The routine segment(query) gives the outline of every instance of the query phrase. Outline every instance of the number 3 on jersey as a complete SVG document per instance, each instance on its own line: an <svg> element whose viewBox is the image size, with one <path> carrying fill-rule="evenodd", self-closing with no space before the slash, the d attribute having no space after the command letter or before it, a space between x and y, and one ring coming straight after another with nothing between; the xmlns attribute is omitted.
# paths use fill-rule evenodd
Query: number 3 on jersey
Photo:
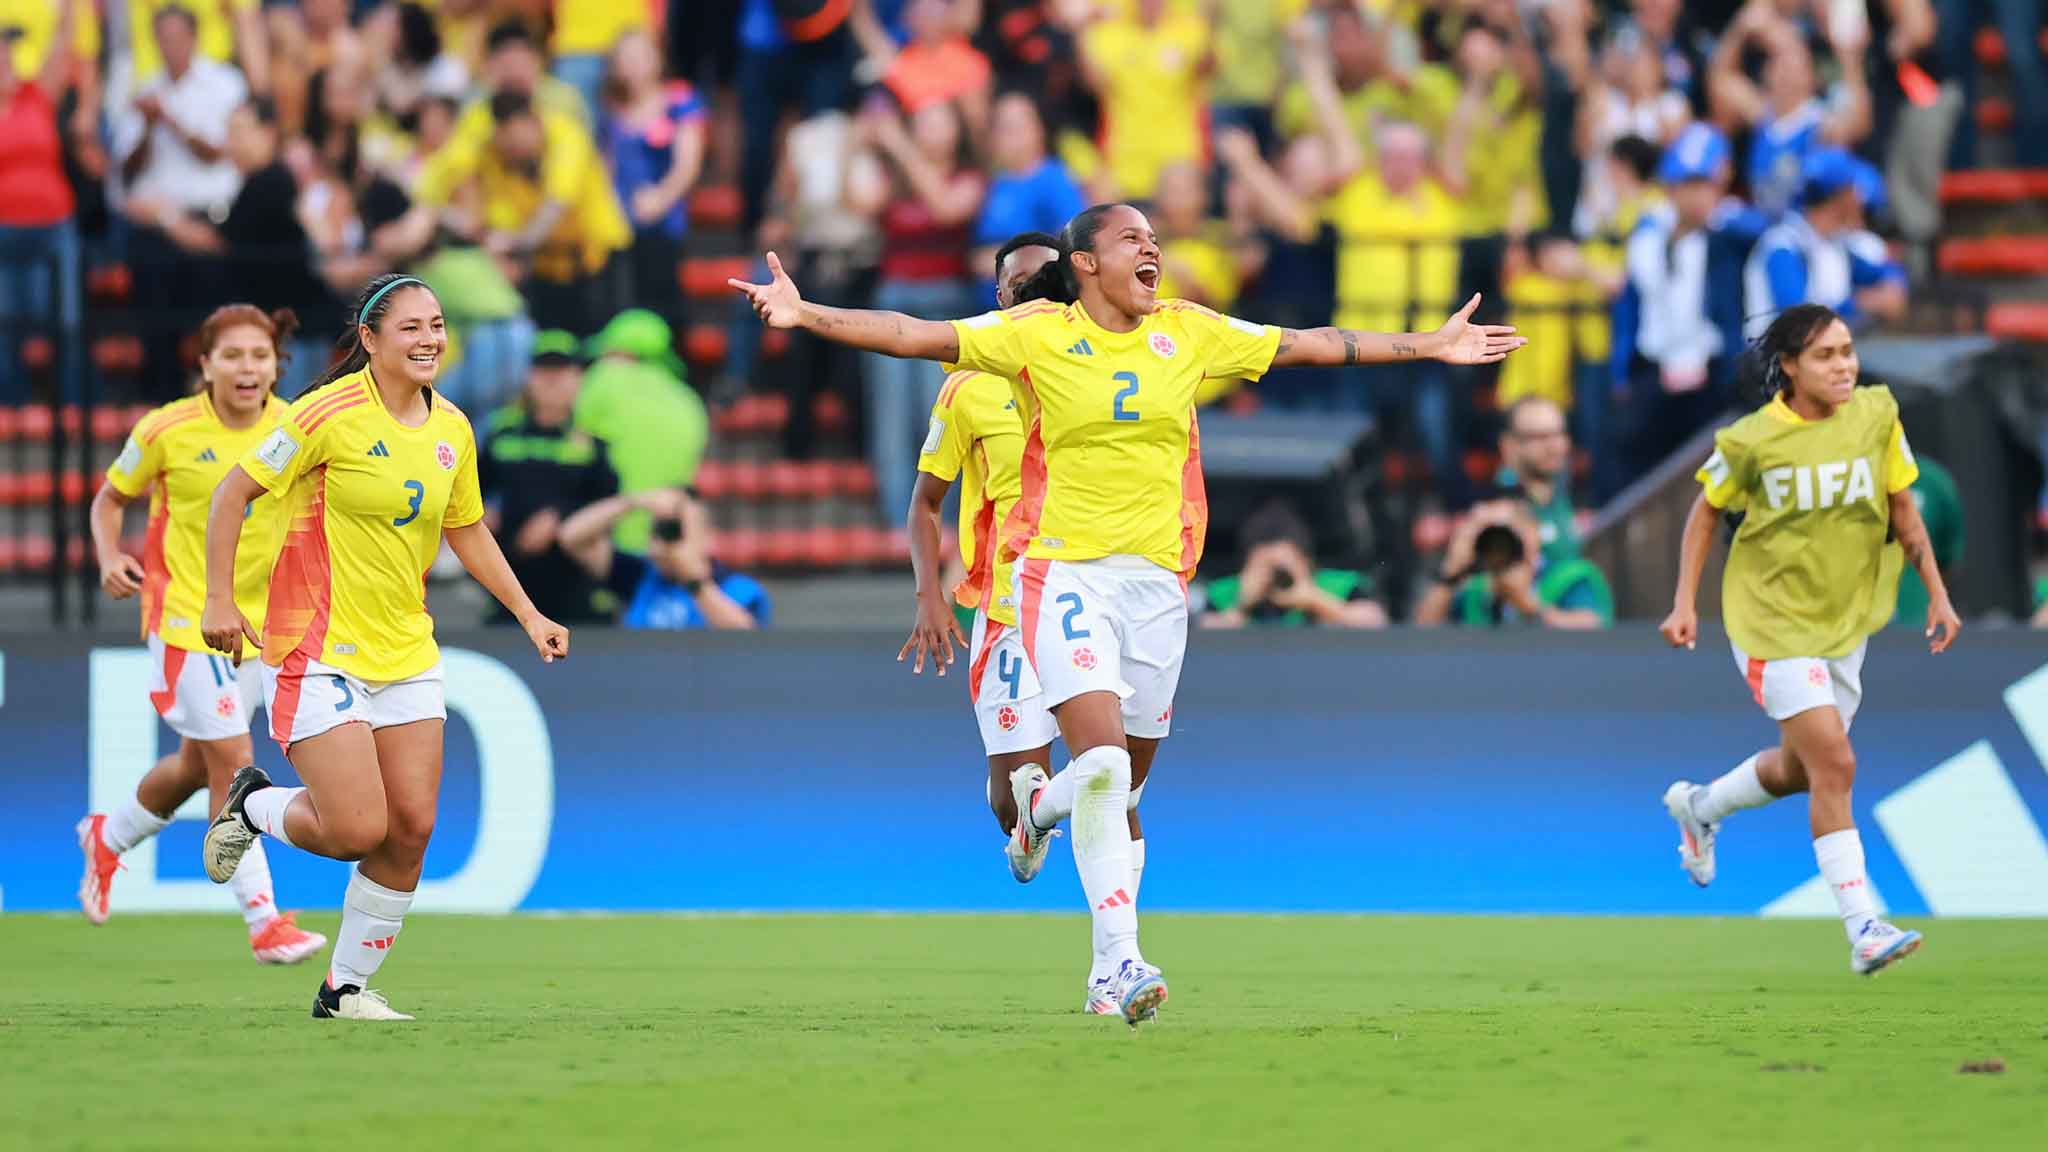
<svg viewBox="0 0 2048 1152"><path fill-rule="evenodd" d="M394 526L402 527L414 521L419 515L424 495L424 486L419 480L409 480L404 482L403 487L409 494L409 504L407 512L404 516L393 520Z"/></svg>
<svg viewBox="0 0 2048 1152"><path fill-rule="evenodd" d="M1117 421L1136 421L1141 418L1138 412L1125 408L1125 402L1136 395L1140 386L1139 377L1134 373L1126 371L1113 374L1113 380L1125 385L1114 395L1113 412L1113 419Z"/></svg>

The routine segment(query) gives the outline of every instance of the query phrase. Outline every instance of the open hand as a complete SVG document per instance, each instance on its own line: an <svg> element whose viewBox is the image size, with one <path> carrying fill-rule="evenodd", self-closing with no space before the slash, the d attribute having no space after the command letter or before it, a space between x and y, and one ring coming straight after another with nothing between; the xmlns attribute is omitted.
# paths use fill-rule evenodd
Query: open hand
<svg viewBox="0 0 2048 1152"><path fill-rule="evenodd" d="M914 654L913 674L921 674L928 653L939 676L943 677L955 658L956 650L964 650L968 645L967 639L961 632L958 620L943 598L920 596L918 600L918 607L912 633L897 657L899 663Z"/></svg>
<svg viewBox="0 0 2048 1152"><path fill-rule="evenodd" d="M735 278L728 279L729 285L745 295L765 325L771 328L793 328L800 325L803 301L794 283L787 274L775 252L768 251L765 258L770 275L769 284L756 284Z"/></svg>
<svg viewBox="0 0 2048 1152"><path fill-rule="evenodd" d="M1474 324L1469 320L1482 298L1476 294L1435 333L1438 345L1435 358L1449 364L1481 364L1498 362L1511 352L1527 344L1526 338L1515 335L1516 329L1510 325Z"/></svg>

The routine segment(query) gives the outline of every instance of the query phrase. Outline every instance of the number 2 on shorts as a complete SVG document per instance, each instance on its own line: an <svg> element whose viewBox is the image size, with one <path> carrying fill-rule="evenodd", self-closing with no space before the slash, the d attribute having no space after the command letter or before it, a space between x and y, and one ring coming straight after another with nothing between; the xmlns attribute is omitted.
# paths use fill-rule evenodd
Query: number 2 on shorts
<svg viewBox="0 0 2048 1152"><path fill-rule="evenodd" d="M1009 686L1009 699L1016 700L1020 692L1023 661L1006 650L998 652L998 678Z"/></svg>
<svg viewBox="0 0 2048 1152"><path fill-rule="evenodd" d="M1113 419L1117 421L1138 421L1140 417L1139 413L1125 408L1125 400L1135 396L1140 386L1139 377L1134 373L1126 371L1113 374L1113 380L1124 383L1124 387L1115 394L1113 408Z"/></svg>
<svg viewBox="0 0 2048 1152"><path fill-rule="evenodd" d="M417 518L420 512L424 494L424 485L418 480L409 480L404 482L403 487L409 494L409 507L406 515L393 521L394 526L403 527Z"/></svg>
<svg viewBox="0 0 2048 1152"><path fill-rule="evenodd" d="M1062 618L1064 638L1071 641L1086 638L1092 634L1086 627L1076 627L1075 621L1084 610L1082 599L1078 593L1067 592L1057 597L1056 602L1068 607Z"/></svg>

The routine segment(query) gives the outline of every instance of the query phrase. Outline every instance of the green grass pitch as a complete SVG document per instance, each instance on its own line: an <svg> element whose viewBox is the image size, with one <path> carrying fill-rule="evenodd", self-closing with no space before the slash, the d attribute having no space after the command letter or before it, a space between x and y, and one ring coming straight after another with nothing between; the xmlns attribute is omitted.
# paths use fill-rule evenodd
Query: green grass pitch
<svg viewBox="0 0 2048 1152"><path fill-rule="evenodd" d="M1137 1031L1077 1012L1088 928L1079 916L414 918L377 981L414 1025L316 1023L306 1015L323 965L263 970L250 960L234 917L122 917L97 930L72 917L0 918L0 1148L552 1149L960 1149L1008 1146L1103 1149L1626 1148L1975 1149L2048 1147L2048 922L1934 922L1922 953L1874 980L1851 976L1840 932L1826 921L1149 916L1145 947L1172 982L1162 1019ZM1965 1073L1965 1063L1997 1060L2002 1074ZM306 919L331 934L333 916Z"/></svg>

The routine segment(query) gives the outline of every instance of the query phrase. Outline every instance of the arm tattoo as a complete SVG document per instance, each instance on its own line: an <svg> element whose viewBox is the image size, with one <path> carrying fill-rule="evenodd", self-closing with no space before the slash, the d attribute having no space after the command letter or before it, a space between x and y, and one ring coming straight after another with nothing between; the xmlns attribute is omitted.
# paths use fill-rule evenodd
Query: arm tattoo
<svg viewBox="0 0 2048 1152"><path fill-rule="evenodd" d="M1297 334L1293 329L1284 329L1275 353L1276 358L1285 354L1294 346Z"/></svg>
<svg viewBox="0 0 2048 1152"><path fill-rule="evenodd" d="M1344 365L1353 365L1359 362L1359 352L1356 333L1346 330L1341 333L1344 350Z"/></svg>
<svg viewBox="0 0 2048 1152"><path fill-rule="evenodd" d="M1394 341L1391 345L1391 350L1394 355L1402 357L1412 357L1416 355L1416 347L1412 344L1400 341Z"/></svg>

